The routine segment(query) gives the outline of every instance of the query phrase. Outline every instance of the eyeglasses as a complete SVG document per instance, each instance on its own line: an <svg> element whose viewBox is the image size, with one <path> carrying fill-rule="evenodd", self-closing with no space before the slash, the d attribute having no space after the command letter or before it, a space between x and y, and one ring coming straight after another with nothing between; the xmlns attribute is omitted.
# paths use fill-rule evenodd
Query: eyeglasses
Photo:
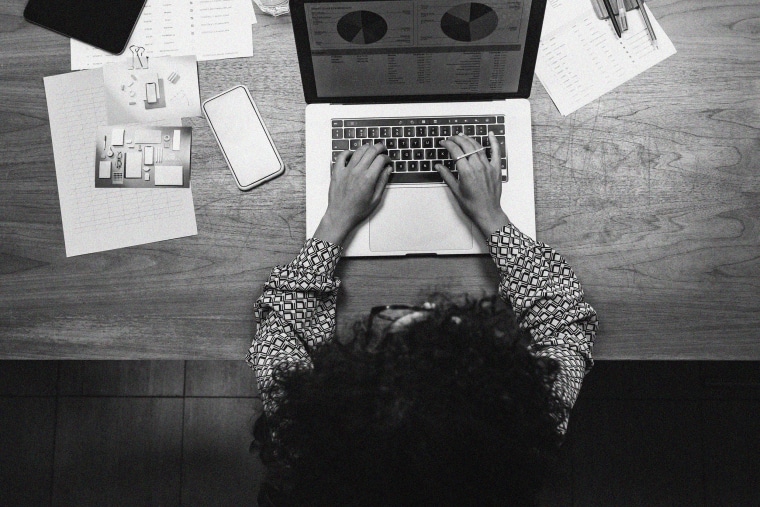
<svg viewBox="0 0 760 507"><path fill-rule="evenodd" d="M434 308L433 305L427 306L418 306L399 304L391 304L393 305L376 306L371 309L368 321L368 329L372 334L374 339L370 349L376 349L386 336L403 329L413 323L428 318Z"/></svg>

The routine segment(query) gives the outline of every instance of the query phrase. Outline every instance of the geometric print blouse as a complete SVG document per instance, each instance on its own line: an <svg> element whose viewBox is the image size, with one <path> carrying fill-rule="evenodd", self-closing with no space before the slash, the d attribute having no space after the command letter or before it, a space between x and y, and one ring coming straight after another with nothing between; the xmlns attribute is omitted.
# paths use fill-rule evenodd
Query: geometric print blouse
<svg viewBox="0 0 760 507"><path fill-rule="evenodd" d="M510 223L488 237L489 252L500 273L499 295L513 306L519 327L529 331L533 339L531 349L534 355L556 359L561 368L554 386L555 391L571 408L574 404L584 377L593 365L592 348L598 323L596 312L585 302L581 286L574 273L563 258L548 246L534 241ZM318 345L333 338L335 327L335 309L340 280L332 276L343 249L338 245L313 238L307 240L297 257L287 265L274 267L255 305L254 313L258 326L246 359L255 372L265 411L271 413L276 407L276 393L269 394L275 368L285 368L294 363L311 364L310 351ZM563 435L567 428L567 418L558 421L558 429Z"/></svg>

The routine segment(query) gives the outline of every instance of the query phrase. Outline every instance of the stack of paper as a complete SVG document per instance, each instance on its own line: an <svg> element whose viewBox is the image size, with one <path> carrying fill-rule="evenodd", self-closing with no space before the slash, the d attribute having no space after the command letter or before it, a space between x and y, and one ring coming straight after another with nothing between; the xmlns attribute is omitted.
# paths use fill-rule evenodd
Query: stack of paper
<svg viewBox="0 0 760 507"><path fill-rule="evenodd" d="M129 62L133 57L129 47L133 45L145 48L144 54L150 58L166 56L196 55L198 61L229 58L248 57L253 55L251 26L256 20L251 0L208 0L200 2L190 2L171 0L148 0L127 46L127 50L121 55L113 55L78 41L71 39L71 70L96 68L110 62Z"/></svg>
<svg viewBox="0 0 760 507"><path fill-rule="evenodd" d="M549 0L547 5L542 36L536 66L536 74L563 116L568 115L675 53L675 47L649 10L645 5L660 48L655 48L650 39L642 17L637 9L627 13L628 29L620 39L615 34L609 21L597 19L590 0Z"/></svg>

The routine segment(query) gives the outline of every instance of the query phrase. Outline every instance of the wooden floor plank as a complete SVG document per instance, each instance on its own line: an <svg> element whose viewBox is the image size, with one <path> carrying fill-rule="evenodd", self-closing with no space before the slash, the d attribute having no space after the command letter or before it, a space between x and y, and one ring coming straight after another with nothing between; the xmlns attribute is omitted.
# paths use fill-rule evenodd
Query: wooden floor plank
<svg viewBox="0 0 760 507"><path fill-rule="evenodd" d="M711 506L741 506L745 507L760 506L760 495L757 490L760 479L760 406L760 400L734 400L708 400L704 402L704 408L705 474L705 484L707 504Z"/></svg>
<svg viewBox="0 0 760 507"><path fill-rule="evenodd" d="M646 507L658 505L697 507L704 504L702 481L702 457L700 435L700 402L695 400L604 400L581 398L578 402L570 420L570 429L573 433L573 497L575 506L612 505L619 507Z"/></svg>
<svg viewBox="0 0 760 507"><path fill-rule="evenodd" d="M51 500L54 444L55 432L55 397L15 397L13 398L0 398L0 506L20 506L49 505Z"/></svg>
<svg viewBox="0 0 760 507"><path fill-rule="evenodd" d="M195 361L186 361L186 396L219 396L242 397L259 397L253 370L242 359L238 361L213 361L209 360Z"/></svg>
<svg viewBox="0 0 760 507"><path fill-rule="evenodd" d="M249 448L252 438L252 423L261 412L261 405L258 399L248 398L186 398L184 422L182 504L211 506L254 505L263 469L257 455L250 453Z"/></svg>
<svg viewBox="0 0 760 507"><path fill-rule="evenodd" d="M118 361L82 360L84 361L61 361L61 372L58 392L63 395L86 396L183 396L184 361L132 361L128 360Z"/></svg>
<svg viewBox="0 0 760 507"><path fill-rule="evenodd" d="M61 397L59 401L55 458L54 505L175 505L179 504L181 459L182 411L183 400L178 398Z"/></svg>

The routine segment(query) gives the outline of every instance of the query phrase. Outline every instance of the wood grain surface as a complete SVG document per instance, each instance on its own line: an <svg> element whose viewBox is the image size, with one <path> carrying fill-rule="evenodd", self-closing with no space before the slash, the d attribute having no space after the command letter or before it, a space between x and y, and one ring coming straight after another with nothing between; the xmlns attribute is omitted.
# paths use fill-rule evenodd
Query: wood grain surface
<svg viewBox="0 0 760 507"><path fill-rule="evenodd" d="M651 8L679 53L566 118L560 115L537 79L531 95L538 237L567 257L583 283L588 301L597 309L601 323L594 355L600 359L760 359L760 1L652 0ZM25 0L13 0L0 4L0 358L155 358L232 359L243 358L255 327L252 308L273 265L291 261L305 240L304 189L304 100L289 17L272 18L257 12L258 23L253 25L254 57L198 63L201 100L239 83L248 86L287 165L286 174L246 194L236 188L204 118L185 119L193 129L193 192L199 235L191 237L69 258L65 253L43 77L70 71L69 39L27 23L22 17ZM343 282L338 309L341 328L376 304L420 301L433 291L479 295L496 290L497 273L489 256L429 258L343 259L336 272Z"/></svg>

